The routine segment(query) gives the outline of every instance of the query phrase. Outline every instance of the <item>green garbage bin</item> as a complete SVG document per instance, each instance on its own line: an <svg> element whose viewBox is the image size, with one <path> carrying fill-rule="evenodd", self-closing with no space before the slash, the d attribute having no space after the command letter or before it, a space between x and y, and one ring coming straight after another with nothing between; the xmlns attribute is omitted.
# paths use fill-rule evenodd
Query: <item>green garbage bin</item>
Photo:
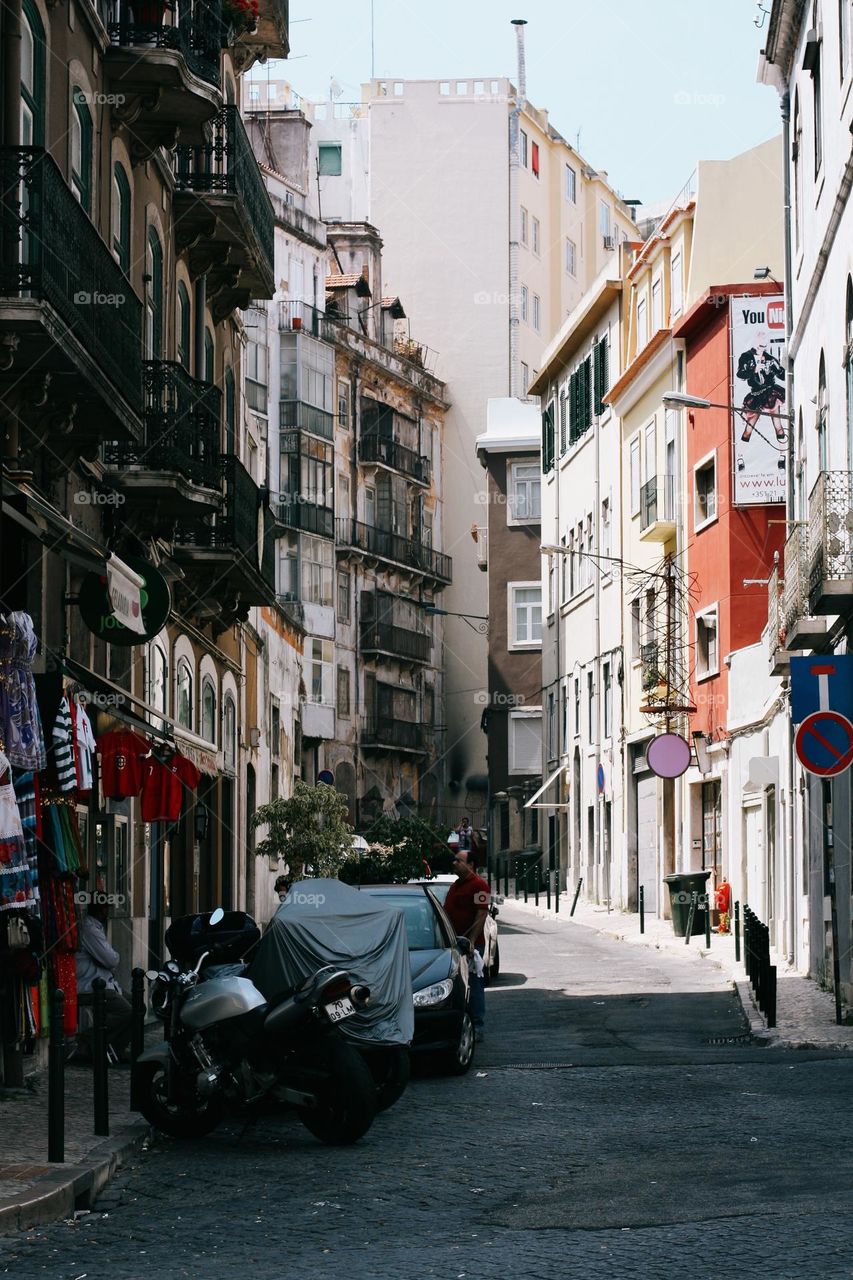
<svg viewBox="0 0 853 1280"><path fill-rule="evenodd" d="M671 913L675 937L686 937L691 899L694 892L700 897L695 912L691 937L705 932L705 907L701 902L707 891L706 887L710 869L693 872L676 873L664 877L664 882L669 889Z"/></svg>

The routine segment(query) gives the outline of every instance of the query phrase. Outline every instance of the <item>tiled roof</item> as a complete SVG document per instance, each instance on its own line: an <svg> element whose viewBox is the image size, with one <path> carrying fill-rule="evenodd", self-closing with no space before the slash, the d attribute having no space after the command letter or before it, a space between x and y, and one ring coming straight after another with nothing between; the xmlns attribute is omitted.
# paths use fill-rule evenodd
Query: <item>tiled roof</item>
<svg viewBox="0 0 853 1280"><path fill-rule="evenodd" d="M361 274L357 273L348 273L346 274L332 274L327 277L325 283L326 291L346 288L355 287L362 278Z"/></svg>

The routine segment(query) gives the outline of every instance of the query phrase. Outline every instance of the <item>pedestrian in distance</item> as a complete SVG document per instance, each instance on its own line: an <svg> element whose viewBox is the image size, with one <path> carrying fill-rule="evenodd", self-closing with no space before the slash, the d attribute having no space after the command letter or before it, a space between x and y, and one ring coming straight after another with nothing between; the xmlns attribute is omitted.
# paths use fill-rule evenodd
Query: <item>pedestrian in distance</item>
<svg viewBox="0 0 853 1280"><path fill-rule="evenodd" d="M275 884L275 892L280 902L284 902L290 890L292 883L291 879L286 875L282 874L277 877Z"/></svg>
<svg viewBox="0 0 853 1280"><path fill-rule="evenodd" d="M472 844L473 832L469 818L465 815L457 828L457 834L459 838L459 850L471 850Z"/></svg>
<svg viewBox="0 0 853 1280"><path fill-rule="evenodd" d="M452 869L459 879L450 887L443 907L458 937L467 937L473 949L469 959L469 975L471 994L471 1014L477 1042L483 1039L485 1015L485 993L483 955L485 945L484 926L491 898L489 885L476 871L472 854L466 850L459 849L455 855Z"/></svg>

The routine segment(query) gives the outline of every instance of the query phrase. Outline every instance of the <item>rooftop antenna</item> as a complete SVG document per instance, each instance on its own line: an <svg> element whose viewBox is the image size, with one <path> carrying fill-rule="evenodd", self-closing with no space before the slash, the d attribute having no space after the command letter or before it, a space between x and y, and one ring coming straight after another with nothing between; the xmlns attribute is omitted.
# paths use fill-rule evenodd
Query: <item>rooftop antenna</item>
<svg viewBox="0 0 853 1280"><path fill-rule="evenodd" d="M521 19L510 20L516 31L518 95L521 103L526 102L526 73L524 28L527 24L527 20Z"/></svg>

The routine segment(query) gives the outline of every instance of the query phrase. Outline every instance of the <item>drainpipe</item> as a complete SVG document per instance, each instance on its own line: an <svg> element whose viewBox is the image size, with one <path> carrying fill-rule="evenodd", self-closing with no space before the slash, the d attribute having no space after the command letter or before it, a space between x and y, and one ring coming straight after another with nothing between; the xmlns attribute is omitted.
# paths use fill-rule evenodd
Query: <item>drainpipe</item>
<svg viewBox="0 0 853 1280"><path fill-rule="evenodd" d="M525 20L512 20L516 34L517 62L517 87L516 96L510 113L509 130L509 172L508 176L509 226L509 395L516 398L521 395L519 344L520 307L519 300L519 262L520 212L519 197L520 151L519 143L520 117L526 94L526 79L524 37Z"/></svg>
<svg viewBox="0 0 853 1280"><path fill-rule="evenodd" d="M597 860L602 869L604 877L604 891L608 913L611 909L610 894L610 871L609 862L605 865L603 855L602 823L604 798L598 787L598 770L601 764L603 699L601 645L601 562L592 561L592 566L595 577L594 629L595 655L594 663L596 724L595 731L595 827L594 838ZM594 511L595 546L597 552L601 544L600 513L600 414L595 414L595 456ZM612 691L612 669L611 665L611 695Z"/></svg>
<svg viewBox="0 0 853 1280"><path fill-rule="evenodd" d="M791 531L796 516L794 482L795 449L794 366L790 348L793 329L792 302L792 286L793 282L790 153L790 94L786 91L781 97L784 199L784 248L786 340L786 402L789 414L787 452L787 491L786 512L787 518L786 533ZM794 796L795 774L795 736L788 702L788 741L787 786L788 811L786 824L788 897L787 957L790 964L795 964L796 939L795 918L796 907L795 864L795 803ZM784 681L790 691L790 679Z"/></svg>

